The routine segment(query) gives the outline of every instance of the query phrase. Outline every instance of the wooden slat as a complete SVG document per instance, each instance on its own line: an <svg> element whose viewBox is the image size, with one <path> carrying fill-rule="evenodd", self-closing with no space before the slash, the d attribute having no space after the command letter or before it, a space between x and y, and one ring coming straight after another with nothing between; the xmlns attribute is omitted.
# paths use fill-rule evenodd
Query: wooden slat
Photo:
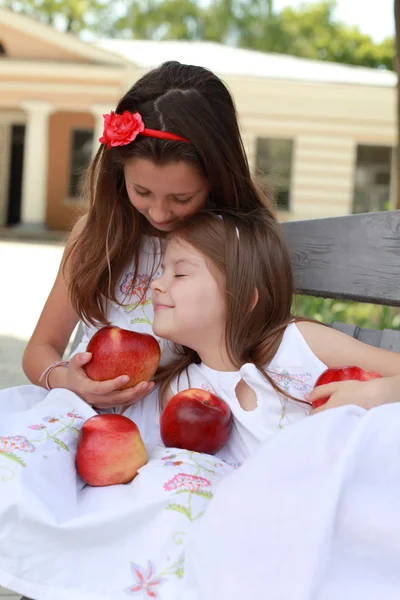
<svg viewBox="0 0 400 600"><path fill-rule="evenodd" d="M291 255L297 290L302 294L399 306L400 306L400 211L389 211L340 217L289 222L282 224Z"/></svg>
<svg viewBox="0 0 400 600"><path fill-rule="evenodd" d="M388 329L380 330L361 328L351 324L339 322L334 322L332 327L357 339L363 342L373 346L389 350L396 352L400 352L400 331Z"/></svg>

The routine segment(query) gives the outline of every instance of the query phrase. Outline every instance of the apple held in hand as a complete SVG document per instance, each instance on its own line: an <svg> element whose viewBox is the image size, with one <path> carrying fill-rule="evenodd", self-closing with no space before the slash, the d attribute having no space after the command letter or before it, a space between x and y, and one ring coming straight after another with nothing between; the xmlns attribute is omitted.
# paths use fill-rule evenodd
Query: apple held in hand
<svg viewBox="0 0 400 600"><path fill-rule="evenodd" d="M92 417L85 421L81 429L78 441L76 460L77 472L86 483L92 486L105 486L128 483L136 476L138 469L147 464L147 453L139 431L137 425L125 416L116 414L100 414Z"/></svg>
<svg viewBox="0 0 400 600"><path fill-rule="evenodd" d="M334 368L329 368L320 375L317 380L314 387L323 385L334 382L350 380L365 381L382 377L378 373L374 372L366 371L359 367L353 366L344 366L346 367ZM327 397L325 398L320 398L312 402L312 409L316 409L326 403L330 399Z"/></svg>
<svg viewBox="0 0 400 600"><path fill-rule="evenodd" d="M87 376L94 381L103 381L113 379L122 375L127 375L131 378L128 383L120 389L125 389L133 386L142 381L149 381L154 375L158 367L160 359L160 345L152 335L134 332L114 326L105 326L96 332L89 342L86 351L92 353L92 359L84 366Z"/></svg>
<svg viewBox="0 0 400 600"><path fill-rule="evenodd" d="M161 416L160 423L161 437L166 447L174 447L211 454L215 453L223 447L227 441L232 427L232 414L228 405L213 393L200 389L192 388L178 393L170 399Z"/></svg>

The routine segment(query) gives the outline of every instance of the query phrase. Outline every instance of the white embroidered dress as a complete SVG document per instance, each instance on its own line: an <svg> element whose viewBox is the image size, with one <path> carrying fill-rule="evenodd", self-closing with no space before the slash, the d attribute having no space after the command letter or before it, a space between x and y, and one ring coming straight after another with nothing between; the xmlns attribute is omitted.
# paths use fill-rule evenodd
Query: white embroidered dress
<svg viewBox="0 0 400 600"><path fill-rule="evenodd" d="M130 484L95 489L85 485L76 474L74 460L78 433L83 421L97 413L74 393L59 388L48 392L37 386L24 386L0 391L0 585L39 600L120 600L130 595L139 598L159 598L163 600L178 600L183 597L185 585L186 538L206 510L220 481L234 472L234 468L287 424L303 418L308 413L304 405L280 397L252 365L245 365L239 373L220 373L201 365L192 365L189 370L190 386L212 389L230 405L235 421L231 439L217 456L165 448L160 439L157 389L124 414L137 423L149 454L149 461ZM293 395L302 398L324 368L308 347L295 325L290 325L285 333L281 347L268 369L272 376ZM130 308L110 307L110 321L122 327L151 333L152 311L149 292L144 298L137 288L138 295L132 294ZM244 378L257 394L258 407L252 412L243 411L236 400L235 387L240 378ZM153 258L151 248L139 267L139 283L147 283ZM120 284L121 297L127 292L130 274L127 269ZM77 351L85 349L87 341L95 330L86 328L85 337ZM169 360L171 351L162 340L163 361ZM182 376L178 389L187 385Z"/></svg>

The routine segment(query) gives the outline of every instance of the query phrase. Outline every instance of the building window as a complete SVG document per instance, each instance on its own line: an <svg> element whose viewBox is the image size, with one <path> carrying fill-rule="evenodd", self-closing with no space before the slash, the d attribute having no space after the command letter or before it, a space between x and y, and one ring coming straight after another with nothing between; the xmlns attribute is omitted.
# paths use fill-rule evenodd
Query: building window
<svg viewBox="0 0 400 600"><path fill-rule="evenodd" d="M290 193L292 166L293 148L293 140L288 139L268 138L257 138L256 155L256 176L260 184L268 187L272 189L277 206L279 210L286 211L290 210Z"/></svg>
<svg viewBox="0 0 400 600"><path fill-rule="evenodd" d="M357 150L353 207L353 213L362 213L386 210L389 207L390 201L391 169L392 169L392 148L387 146L380 146L358 145Z"/></svg>
<svg viewBox="0 0 400 600"><path fill-rule="evenodd" d="M68 194L69 197L75 197L80 196L83 176L90 163L92 155L93 139L93 130L76 129L72 131L70 159L70 170Z"/></svg>

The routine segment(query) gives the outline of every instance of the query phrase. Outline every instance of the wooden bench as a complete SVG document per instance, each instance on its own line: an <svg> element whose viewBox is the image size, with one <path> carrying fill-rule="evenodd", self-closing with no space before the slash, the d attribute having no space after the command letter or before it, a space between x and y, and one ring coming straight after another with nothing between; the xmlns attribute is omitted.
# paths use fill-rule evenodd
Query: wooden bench
<svg viewBox="0 0 400 600"><path fill-rule="evenodd" d="M365 302L391 306L400 306L400 210L352 215L340 217L289 222L283 224L284 234L289 247L292 260L297 291L302 294L321 297ZM389 329L378 330L361 328L351 324L335 322L333 327L374 346L400 352L400 331Z"/></svg>

